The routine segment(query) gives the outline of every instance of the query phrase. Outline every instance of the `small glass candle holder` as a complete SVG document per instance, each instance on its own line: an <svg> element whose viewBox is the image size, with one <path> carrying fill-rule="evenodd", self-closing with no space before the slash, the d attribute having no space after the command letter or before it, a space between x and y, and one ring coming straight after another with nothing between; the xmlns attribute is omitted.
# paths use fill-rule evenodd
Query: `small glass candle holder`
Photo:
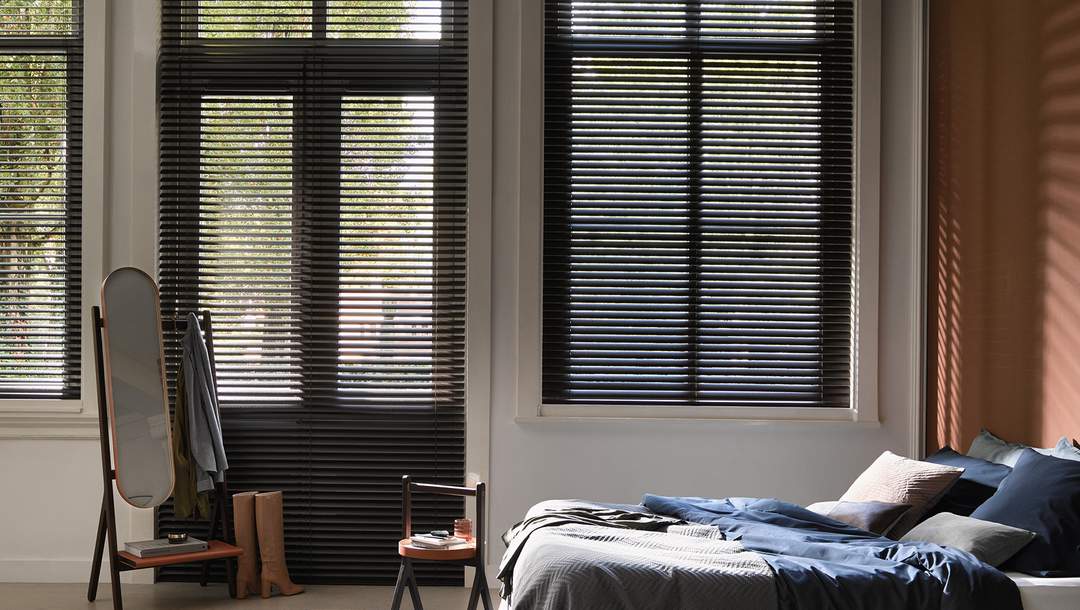
<svg viewBox="0 0 1080 610"><path fill-rule="evenodd" d="M473 525L471 520L467 518L463 518L455 520L454 525L454 536L461 539L469 541L473 540Z"/></svg>

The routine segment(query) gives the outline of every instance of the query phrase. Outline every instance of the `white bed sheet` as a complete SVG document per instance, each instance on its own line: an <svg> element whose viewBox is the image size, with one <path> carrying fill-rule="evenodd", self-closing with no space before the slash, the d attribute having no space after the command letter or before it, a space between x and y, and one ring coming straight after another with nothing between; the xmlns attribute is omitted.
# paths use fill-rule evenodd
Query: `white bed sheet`
<svg viewBox="0 0 1080 610"><path fill-rule="evenodd" d="M1018 585L1021 595L1024 610L1077 610L1080 606L1080 578L1039 578L1017 573L1007 573ZM506 600L501 600L499 610L510 610Z"/></svg>
<svg viewBox="0 0 1080 610"><path fill-rule="evenodd" d="M1024 610L1077 610L1080 606L1080 577L1062 578L1040 578L1018 573L1007 573L1017 584L1021 594Z"/></svg>

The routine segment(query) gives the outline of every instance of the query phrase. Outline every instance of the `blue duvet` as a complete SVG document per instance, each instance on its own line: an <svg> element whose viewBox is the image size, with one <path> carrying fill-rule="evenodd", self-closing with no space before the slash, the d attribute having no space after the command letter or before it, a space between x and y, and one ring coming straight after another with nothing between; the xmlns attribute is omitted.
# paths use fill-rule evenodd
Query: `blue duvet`
<svg viewBox="0 0 1080 610"><path fill-rule="evenodd" d="M881 537L822 516L799 506L776 500L744 498L712 499L647 495L642 502L650 511L696 523L717 526L730 539L741 541L748 548L762 555L776 572L780 610L811 609L863 610L1022 610L1019 592L1014 582L1002 573L962 551L927 543L903 543Z"/></svg>

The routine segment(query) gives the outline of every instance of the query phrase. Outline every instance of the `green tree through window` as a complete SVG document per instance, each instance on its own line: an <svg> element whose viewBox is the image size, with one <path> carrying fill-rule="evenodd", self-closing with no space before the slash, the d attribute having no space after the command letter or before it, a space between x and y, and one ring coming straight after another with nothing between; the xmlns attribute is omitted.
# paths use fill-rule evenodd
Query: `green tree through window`
<svg viewBox="0 0 1080 610"><path fill-rule="evenodd" d="M0 258L0 398L77 398L79 390L80 280L80 129L81 31L78 3L70 0L0 0Z"/></svg>

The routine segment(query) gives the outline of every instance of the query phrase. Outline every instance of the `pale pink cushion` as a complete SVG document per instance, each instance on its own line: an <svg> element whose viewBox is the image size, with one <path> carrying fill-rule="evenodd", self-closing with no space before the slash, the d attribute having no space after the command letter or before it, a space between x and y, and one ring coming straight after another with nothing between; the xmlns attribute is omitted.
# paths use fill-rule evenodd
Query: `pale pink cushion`
<svg viewBox="0 0 1080 610"><path fill-rule="evenodd" d="M849 502L884 502L898 504L909 504L912 508L889 531L889 537L899 538L909 531L921 518L956 482L964 469L913 460L885 451L875 462L860 475L839 500Z"/></svg>

